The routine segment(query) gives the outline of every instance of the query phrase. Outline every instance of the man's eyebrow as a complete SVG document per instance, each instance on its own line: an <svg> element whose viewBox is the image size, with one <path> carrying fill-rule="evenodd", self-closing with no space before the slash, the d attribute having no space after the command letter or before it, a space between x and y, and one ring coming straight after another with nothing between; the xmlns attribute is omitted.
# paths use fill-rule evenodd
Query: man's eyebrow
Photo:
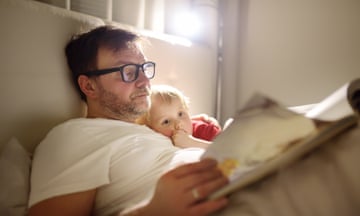
<svg viewBox="0 0 360 216"><path fill-rule="evenodd" d="M143 63L138 63L130 61L118 60L120 61L118 61L114 64L118 65L133 64L141 64Z"/></svg>
<svg viewBox="0 0 360 216"><path fill-rule="evenodd" d="M120 60L115 63L118 65L131 64L133 64L133 62L126 61Z"/></svg>

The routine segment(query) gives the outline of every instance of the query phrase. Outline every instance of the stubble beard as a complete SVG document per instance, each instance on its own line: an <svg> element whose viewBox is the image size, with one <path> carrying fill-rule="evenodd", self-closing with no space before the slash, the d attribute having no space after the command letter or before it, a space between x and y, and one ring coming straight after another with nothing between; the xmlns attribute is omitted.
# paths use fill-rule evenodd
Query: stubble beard
<svg viewBox="0 0 360 216"><path fill-rule="evenodd" d="M150 105L149 98L148 96L146 100L138 100L138 101L134 98L130 97L130 101L128 102L120 101L116 94L113 93L105 90L106 89L102 89L100 99L101 97L100 104L106 113L113 118L129 122L135 122L135 120L147 112Z"/></svg>

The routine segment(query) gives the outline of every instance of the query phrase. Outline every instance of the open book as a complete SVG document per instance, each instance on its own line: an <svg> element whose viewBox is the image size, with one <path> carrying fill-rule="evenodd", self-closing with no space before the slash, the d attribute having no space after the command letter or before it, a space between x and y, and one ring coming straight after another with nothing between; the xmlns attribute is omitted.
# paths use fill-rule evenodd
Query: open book
<svg viewBox="0 0 360 216"><path fill-rule="evenodd" d="M319 103L315 105L308 111L304 113L296 112L261 94L257 94L251 98L244 108L238 111L229 125L222 133L218 135L202 156L202 158L209 157L217 159L221 170L229 178L230 183L209 196L208 199L215 199L242 188L290 164L323 143L353 126L357 124L360 110L360 79L356 79L346 84Z"/></svg>

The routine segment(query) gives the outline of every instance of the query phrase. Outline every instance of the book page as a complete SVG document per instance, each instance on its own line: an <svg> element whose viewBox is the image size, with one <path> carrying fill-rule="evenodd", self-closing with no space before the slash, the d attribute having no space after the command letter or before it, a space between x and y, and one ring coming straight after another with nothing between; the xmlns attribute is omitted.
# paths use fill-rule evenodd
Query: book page
<svg viewBox="0 0 360 216"><path fill-rule="evenodd" d="M244 108L237 113L232 122L214 141L208 148L202 157L209 157L216 158L219 162L219 167L227 177L231 180L254 168L258 165L273 158L282 152L295 142L313 133L316 133L316 127L314 122L310 119L289 110L275 101L260 94L256 94L247 104Z"/></svg>
<svg viewBox="0 0 360 216"><path fill-rule="evenodd" d="M352 126L357 124L360 102L360 78L350 82L343 86L318 104L316 104L307 113L303 114L293 111L273 100L261 94L254 95L244 108L238 111L234 118L228 123L225 130L220 134L215 139L202 156L202 158L208 157L216 159L222 172L229 178L230 182L228 185L209 196L208 199L215 199L225 195L259 180L263 177L296 160L306 153Z"/></svg>

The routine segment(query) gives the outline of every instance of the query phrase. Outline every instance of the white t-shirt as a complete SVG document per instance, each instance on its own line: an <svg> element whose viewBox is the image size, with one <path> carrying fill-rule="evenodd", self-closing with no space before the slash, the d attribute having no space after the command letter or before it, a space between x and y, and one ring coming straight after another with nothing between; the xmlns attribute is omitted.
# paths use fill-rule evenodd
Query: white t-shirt
<svg viewBox="0 0 360 216"><path fill-rule="evenodd" d="M136 204L150 199L154 190L157 181L162 174L180 163L197 161L204 150L198 148L182 149L173 146L170 139L144 126L128 123L116 120L79 118L68 121L54 128L49 133L36 149L32 165L31 184L31 190L29 204L31 206L45 199L56 196L98 188L95 203L95 215L104 215L123 210Z"/></svg>

